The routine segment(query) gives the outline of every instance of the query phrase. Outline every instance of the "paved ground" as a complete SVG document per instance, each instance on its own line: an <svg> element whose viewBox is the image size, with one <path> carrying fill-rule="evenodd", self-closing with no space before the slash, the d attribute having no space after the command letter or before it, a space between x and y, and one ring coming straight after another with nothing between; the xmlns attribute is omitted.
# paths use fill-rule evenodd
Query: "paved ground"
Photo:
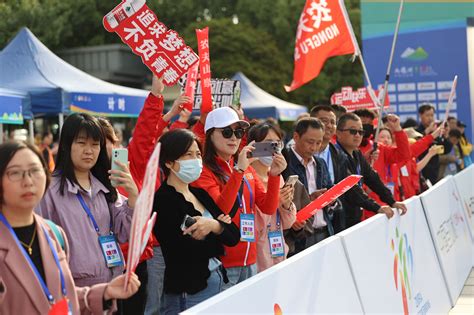
<svg viewBox="0 0 474 315"><path fill-rule="evenodd" d="M450 311L450 315L473 314L474 314L474 269L472 269L468 279L467 280L459 298L454 308Z"/></svg>

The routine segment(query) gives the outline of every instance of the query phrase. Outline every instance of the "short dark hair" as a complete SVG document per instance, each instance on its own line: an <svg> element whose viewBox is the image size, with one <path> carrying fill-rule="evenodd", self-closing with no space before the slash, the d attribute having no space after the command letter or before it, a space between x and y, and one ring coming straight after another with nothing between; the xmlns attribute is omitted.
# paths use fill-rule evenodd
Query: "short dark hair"
<svg viewBox="0 0 474 315"><path fill-rule="evenodd" d="M333 113L336 115L336 111L332 106L328 105L315 105L310 111L310 116L312 117L316 117L317 113L320 111L332 112Z"/></svg>
<svg viewBox="0 0 474 315"><path fill-rule="evenodd" d="M337 126L337 129L340 130L344 129L345 126L347 121L351 120L354 121L360 121L360 117L353 113L345 113L339 118Z"/></svg>
<svg viewBox="0 0 474 315"><path fill-rule="evenodd" d="M418 108L418 112L420 115L426 112L426 111L433 110L434 112L435 108L431 103L424 103Z"/></svg>
<svg viewBox="0 0 474 315"><path fill-rule="evenodd" d="M449 137L454 137L460 139L462 136L462 134L460 130L456 129L451 129L449 132Z"/></svg>
<svg viewBox="0 0 474 315"><path fill-rule="evenodd" d="M114 144L116 144L119 140L112 125L108 119L101 117L99 117L97 118L102 128L106 139L113 143Z"/></svg>
<svg viewBox="0 0 474 315"><path fill-rule="evenodd" d="M373 111L366 109L359 109L353 112L353 113L358 116L360 117L364 117L372 119L372 120L375 119L375 115Z"/></svg>
<svg viewBox="0 0 474 315"><path fill-rule="evenodd" d="M347 111L347 110L344 106L335 104L331 105L331 106L334 110L337 113L335 114L340 113L346 113Z"/></svg>
<svg viewBox="0 0 474 315"><path fill-rule="evenodd" d="M456 120L457 122L457 118L453 116L448 116L447 121Z"/></svg>
<svg viewBox="0 0 474 315"><path fill-rule="evenodd" d="M48 130L48 131L43 132L42 135L41 139L44 140L44 138L45 138L51 135L52 136L53 136L52 132Z"/></svg>
<svg viewBox="0 0 474 315"><path fill-rule="evenodd" d="M409 117L411 118L407 118L405 122L402 125L402 127L403 129L413 127L417 128L416 127L418 126L417 121L413 118Z"/></svg>
<svg viewBox="0 0 474 315"><path fill-rule="evenodd" d="M170 170L165 164L169 162L173 162L177 160L186 153L195 141L202 153L201 146L195 134L187 129L183 129L179 128L170 131L166 133L160 138L159 143L161 143L160 159L159 163L162 170L166 177L169 176Z"/></svg>
<svg viewBox="0 0 474 315"><path fill-rule="evenodd" d="M308 118L303 118L298 121L295 127L294 132L295 132L300 136L304 135L307 132L308 128L319 129L323 130L324 132L324 126L320 120L314 117L306 117Z"/></svg>
<svg viewBox="0 0 474 315"><path fill-rule="evenodd" d="M257 124L250 128L248 133L248 137L247 139L248 143L253 142L251 141L259 142L263 141L268 134L270 130L274 131L280 139L280 140L283 139L283 135L280 129L277 125L265 122L263 123Z"/></svg>
<svg viewBox="0 0 474 315"><path fill-rule="evenodd" d="M50 180L50 174L49 169L41 153L36 146L30 144L25 142L15 141L10 141L0 145L0 206L3 202L3 194L2 179L5 174L6 169L8 165L18 151L25 149L29 149L31 151L39 158L46 175L46 181L45 192L49 186Z"/></svg>

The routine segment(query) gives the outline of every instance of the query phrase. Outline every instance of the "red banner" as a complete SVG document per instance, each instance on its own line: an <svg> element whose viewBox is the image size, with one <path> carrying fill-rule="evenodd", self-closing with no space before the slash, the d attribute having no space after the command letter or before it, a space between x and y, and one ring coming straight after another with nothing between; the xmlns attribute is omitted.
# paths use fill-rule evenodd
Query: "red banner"
<svg viewBox="0 0 474 315"><path fill-rule="evenodd" d="M297 212L296 220L299 222L303 222L311 217L319 210L329 205L359 182L362 176L358 175L350 175L340 182L332 187L318 198L313 201L305 207Z"/></svg>
<svg viewBox="0 0 474 315"><path fill-rule="evenodd" d="M188 111L192 112L194 103L195 93L197 83L198 69L198 64L196 64L191 67L188 70L186 83L184 91L185 95L189 97L191 100L191 102L184 105L184 109L188 110Z"/></svg>
<svg viewBox="0 0 474 315"><path fill-rule="evenodd" d="M375 104L370 96L366 87L360 88L355 91L350 87L343 87L339 93L334 93L331 97L331 105L342 105L350 112L360 109L374 109L378 110L379 108L377 104ZM389 108L389 97L387 92L384 104L385 109ZM382 90L374 91L377 98L382 91Z"/></svg>
<svg viewBox="0 0 474 315"><path fill-rule="evenodd" d="M103 18L103 24L106 30L110 32L115 32L119 35L123 42L129 46L133 52L141 57L143 63L154 73L159 77L163 77L163 82L168 86L174 85L183 74L187 72L188 68L193 65L198 61L198 57L194 52L175 31L167 28L163 23L159 22L157 16L149 9L144 0L140 0L128 1L124 0Z"/></svg>
<svg viewBox="0 0 474 315"><path fill-rule="evenodd" d="M198 43L199 58L200 60L200 77L202 85L202 96L201 113L207 113L212 110L211 83L210 55L209 50L208 27L201 30L196 28L197 41Z"/></svg>
<svg viewBox="0 0 474 315"><path fill-rule="evenodd" d="M294 55L294 61L295 65L294 69L293 80L290 86L285 86L285 90L289 92L294 90L318 76L325 62L329 57L350 54L357 54L359 49L345 8L343 0L306 0L305 6L299 20L296 37Z"/></svg>

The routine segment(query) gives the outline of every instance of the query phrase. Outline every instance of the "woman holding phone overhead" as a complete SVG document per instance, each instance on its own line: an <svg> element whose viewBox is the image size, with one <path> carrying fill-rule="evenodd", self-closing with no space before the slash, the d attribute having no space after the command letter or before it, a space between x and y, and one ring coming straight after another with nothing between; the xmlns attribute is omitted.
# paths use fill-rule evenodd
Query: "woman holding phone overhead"
<svg viewBox="0 0 474 315"><path fill-rule="evenodd" d="M110 315L115 309L113 299L129 297L136 292L140 284L134 273L126 289L124 287L124 274L109 282L81 288L75 286L67 260L70 252L68 240L61 228L33 213L34 208L40 201L50 181L49 172L40 152L34 146L16 141L0 145L0 310L0 314L104 314L104 310Z"/></svg>
<svg viewBox="0 0 474 315"><path fill-rule="evenodd" d="M39 214L61 226L70 240L70 266L76 285L86 286L109 281L123 272L124 262L118 243L128 241L130 225L134 207L138 194L138 190L131 176L127 164L116 162L123 170L110 170L110 161L107 155L106 140L102 129L96 118L86 114L73 114L66 119L62 128L55 170L53 174L51 185L36 210ZM128 200L118 194L116 188L112 186L111 179L127 190Z"/></svg>
<svg viewBox="0 0 474 315"><path fill-rule="evenodd" d="M236 112L228 107L215 109L208 114L205 124L206 142L203 160L204 166L201 176L193 185L205 189L223 212L230 215L234 223L240 228L241 240L236 247L225 247L226 255L220 256L230 282L223 287L228 288L256 274L256 255L255 214L257 210L270 215L274 214L278 207L279 202L280 174L286 167L286 161L280 153L275 153L269 171L267 190L250 164L257 158L249 158L249 154L255 149L252 142L246 146L238 153L239 146L246 129L249 125L246 121L240 120Z"/></svg>

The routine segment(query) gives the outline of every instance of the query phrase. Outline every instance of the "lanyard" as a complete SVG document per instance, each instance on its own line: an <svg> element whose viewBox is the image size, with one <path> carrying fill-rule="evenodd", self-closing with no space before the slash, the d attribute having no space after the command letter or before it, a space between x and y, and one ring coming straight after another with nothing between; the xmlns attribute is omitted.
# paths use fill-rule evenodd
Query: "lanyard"
<svg viewBox="0 0 474 315"><path fill-rule="evenodd" d="M276 216L276 226L277 230L280 230L280 216L279 209L277 209ZM267 230L270 230L271 226L271 221L267 226Z"/></svg>
<svg viewBox="0 0 474 315"><path fill-rule="evenodd" d="M98 235L100 236L100 232L99 227L96 221L89 208L85 202L81 194L78 191L77 195L76 195L84 210L90 219ZM113 227L112 216L110 213L110 230L109 228L110 234L113 234L112 229Z"/></svg>
<svg viewBox="0 0 474 315"><path fill-rule="evenodd" d="M246 185L249 192L250 200L250 204L251 210L253 207L253 192L251 188L250 184L246 178L244 176L243 178L244 182ZM242 208L244 209L244 213L247 213L246 208L245 202L243 202L244 197L243 196L243 190L242 192L242 196L238 191L237 197L239 201L239 205L242 210Z"/></svg>
<svg viewBox="0 0 474 315"><path fill-rule="evenodd" d="M389 164L387 167L387 172L386 172L388 179L388 181L392 181L393 183L393 178L391 172L391 168Z"/></svg>
<svg viewBox="0 0 474 315"><path fill-rule="evenodd" d="M23 255L30 265L44 292L48 300L51 305L55 303L55 301L46 284L35 265L21 244L15 232L4 216L0 212L0 221L3 222L10 232L21 251ZM43 226L42 228L45 236L54 258L56 264L59 270L60 279L61 283L61 291L65 299L67 296L65 281L62 269L60 265L56 250L55 250L51 240Z"/></svg>

